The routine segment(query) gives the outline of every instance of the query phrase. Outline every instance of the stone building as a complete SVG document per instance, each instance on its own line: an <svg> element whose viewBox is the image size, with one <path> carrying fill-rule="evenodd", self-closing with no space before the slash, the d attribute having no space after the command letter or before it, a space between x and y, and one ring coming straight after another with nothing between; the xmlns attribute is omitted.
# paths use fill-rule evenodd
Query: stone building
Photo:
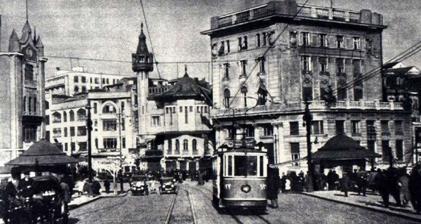
<svg viewBox="0 0 421 224"><path fill-rule="evenodd" d="M19 153L28 148L34 142L39 140L45 136L45 127L43 118L45 113L44 93L45 77L45 64L47 60L44 56L44 46L39 35L36 34L35 30L33 31L28 21L25 22L20 38L14 29L9 37L8 50L0 49L0 82L2 87L0 89L0 102L2 106L0 108L1 137L0 144L0 165L18 156Z"/></svg>
<svg viewBox="0 0 421 224"><path fill-rule="evenodd" d="M382 61L382 31L387 27L383 24L381 15L366 9L355 11L324 7L298 5L295 0L270 1L270 2L225 15L212 17L210 29L201 33L210 36L212 57L213 93L214 110L212 115L216 126L216 146L232 141L234 132L241 133L245 132L247 138L263 143L268 150L270 163L278 164L282 172L304 170L308 169L305 157L307 156L306 133L303 124L304 100L311 101L310 110L313 116L312 133L313 151L317 150L329 139L339 133L344 133L356 140L363 146L383 156L376 160L376 167L386 164L390 155L390 146L394 157L400 165L409 162L411 157L411 127L410 113L404 110L399 102L382 102L382 82L380 73L365 79L367 73L375 69L381 69Z"/></svg>
<svg viewBox="0 0 421 224"><path fill-rule="evenodd" d="M209 119L211 100L210 88L205 81L190 77L187 73L187 68L184 76L178 79L167 81L163 79L154 79L150 77L150 72L153 72L154 64L153 54L149 52L146 43L146 38L142 29L139 37L139 41L136 53L132 54L133 62L133 71L136 72L138 87L139 138L140 142L142 163L149 169L162 169L170 170L177 169L194 171L198 169L209 165L205 157L212 155L212 143L209 139L212 129L205 121Z"/></svg>
<svg viewBox="0 0 421 224"><path fill-rule="evenodd" d="M73 96L53 95L47 114L47 132L50 142L59 141L62 145L63 151L70 155L87 153L87 131L86 126L87 110L86 105L91 105L91 117L93 126L91 136L91 142L93 169L97 170L101 169L101 164L104 163L108 164L110 160L115 160L120 159L120 149L125 165L134 164L138 156L136 144L137 129L136 118L136 97L135 92L136 82L136 78L124 78L117 83L106 86L101 89L91 90L87 93L80 93Z"/></svg>

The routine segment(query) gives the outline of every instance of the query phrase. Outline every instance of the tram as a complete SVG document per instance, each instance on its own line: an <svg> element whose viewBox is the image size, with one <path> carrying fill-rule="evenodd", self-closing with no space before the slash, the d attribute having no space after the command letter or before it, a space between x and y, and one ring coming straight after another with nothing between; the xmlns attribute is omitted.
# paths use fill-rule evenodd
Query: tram
<svg viewBox="0 0 421 224"><path fill-rule="evenodd" d="M251 209L262 212L266 210L267 203L266 194L266 185L268 160L266 150L262 147L256 147L255 144L245 144L235 145L231 147L224 145L219 148L217 154L214 156L212 164L214 177L213 180L213 205L218 209Z"/></svg>

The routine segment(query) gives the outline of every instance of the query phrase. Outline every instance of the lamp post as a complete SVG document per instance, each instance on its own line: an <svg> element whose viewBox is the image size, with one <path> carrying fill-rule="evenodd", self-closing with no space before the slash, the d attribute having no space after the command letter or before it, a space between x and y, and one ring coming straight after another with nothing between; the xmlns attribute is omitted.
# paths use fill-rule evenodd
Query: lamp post
<svg viewBox="0 0 421 224"><path fill-rule="evenodd" d="M90 108L91 110L90 101L88 98L88 102L86 107L87 113L87 117L86 122L87 132L88 158L88 169L89 181L92 181L92 159L91 150L92 152L91 145L91 140L92 124Z"/></svg>
<svg viewBox="0 0 421 224"><path fill-rule="evenodd" d="M122 193L124 191L123 180L123 172L122 149L122 144L121 127L122 124L121 119L121 111L120 108L118 114L117 112L118 126L119 144L119 156L120 178L120 189Z"/></svg>
<svg viewBox="0 0 421 224"><path fill-rule="evenodd" d="M310 102L306 98L304 102L305 104L305 109L303 119L305 123L306 128L306 132L307 152L307 159L308 169L307 182L308 184L307 189L309 192L313 191L313 180L314 180L313 176L314 174L312 160L312 152L311 131L311 127L313 118L309 108Z"/></svg>

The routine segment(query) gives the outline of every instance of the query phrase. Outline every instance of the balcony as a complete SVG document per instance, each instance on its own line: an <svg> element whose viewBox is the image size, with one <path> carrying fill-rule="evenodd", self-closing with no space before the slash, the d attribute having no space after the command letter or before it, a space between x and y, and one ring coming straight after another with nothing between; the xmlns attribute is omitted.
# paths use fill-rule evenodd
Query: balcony
<svg viewBox="0 0 421 224"><path fill-rule="evenodd" d="M169 86L163 86L161 87L149 87L148 92L149 90L149 95L156 95L161 94L169 89Z"/></svg>
<svg viewBox="0 0 421 224"><path fill-rule="evenodd" d="M225 108L217 110L213 110L211 114L213 118L233 117L250 116L260 116L286 113L297 112L303 112L305 107L304 102L291 102L286 104L274 104L257 106L253 108ZM352 109L365 110L379 110L377 111L385 110L400 111L404 111L402 106L400 102L390 102L368 101L339 101L329 107L326 105L325 101L312 101L310 105L310 110L322 111L325 110L348 110Z"/></svg>
<svg viewBox="0 0 421 224"><path fill-rule="evenodd" d="M315 6L311 6L307 5L305 6L297 4L295 1L288 1L284 2L278 1L271 1L266 4L245 10L221 16L212 17L211 24L211 29L217 29L253 21L257 21L271 17L293 18L298 11L297 17L300 19L306 19L318 21L327 21L341 23L349 23L363 25L368 25L383 26L382 15L372 12L369 10L364 9L359 12L334 8ZM206 31L202 34L209 34L211 31Z"/></svg>

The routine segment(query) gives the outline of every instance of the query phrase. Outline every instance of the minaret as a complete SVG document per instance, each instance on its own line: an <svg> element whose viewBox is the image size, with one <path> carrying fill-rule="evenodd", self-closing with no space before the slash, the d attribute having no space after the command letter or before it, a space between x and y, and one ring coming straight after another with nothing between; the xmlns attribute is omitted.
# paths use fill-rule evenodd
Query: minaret
<svg viewBox="0 0 421 224"><path fill-rule="evenodd" d="M147 114L150 110L148 107L147 99L149 92L149 72L153 71L153 54L149 52L146 42L146 37L143 31L143 22L141 25L141 31L139 36L139 40L137 48L136 53L132 54L132 71L136 72L137 78L138 108L139 118L139 134L144 136L147 131L147 120L148 114Z"/></svg>

